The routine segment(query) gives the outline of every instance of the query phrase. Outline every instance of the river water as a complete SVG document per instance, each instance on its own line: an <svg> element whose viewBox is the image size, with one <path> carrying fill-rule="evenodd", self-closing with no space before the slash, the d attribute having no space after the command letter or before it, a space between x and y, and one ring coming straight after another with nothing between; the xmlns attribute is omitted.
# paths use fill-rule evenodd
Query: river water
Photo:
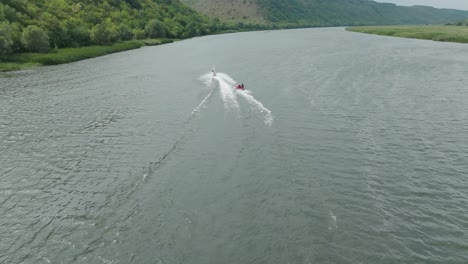
<svg viewBox="0 0 468 264"><path fill-rule="evenodd" d="M336 263L468 263L468 49L466 45L376 36L348 32L341 28L329 28L240 33L202 37L156 47L149 47L69 64L0 74L0 263ZM233 91L232 86L237 82L245 83L246 91ZM208 73L214 63L219 73L214 78Z"/></svg>

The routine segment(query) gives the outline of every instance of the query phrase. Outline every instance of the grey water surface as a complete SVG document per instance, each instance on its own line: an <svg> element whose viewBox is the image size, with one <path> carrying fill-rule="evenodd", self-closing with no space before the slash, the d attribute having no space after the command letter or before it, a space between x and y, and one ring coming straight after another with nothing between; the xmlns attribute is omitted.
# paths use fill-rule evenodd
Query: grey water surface
<svg viewBox="0 0 468 264"><path fill-rule="evenodd" d="M342 28L327 28L240 33L201 37L161 46L149 47L69 64L0 74L0 263L153 263L160 264L201 263L468 263L468 45L386 37L347 32ZM247 91L233 91L235 82L244 82ZM219 73L214 79L209 73L213 63Z"/></svg>

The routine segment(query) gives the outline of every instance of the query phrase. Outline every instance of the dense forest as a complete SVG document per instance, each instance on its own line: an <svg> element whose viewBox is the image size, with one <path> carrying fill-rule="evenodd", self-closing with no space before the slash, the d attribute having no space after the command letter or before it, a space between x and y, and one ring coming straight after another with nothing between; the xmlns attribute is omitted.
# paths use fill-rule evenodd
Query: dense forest
<svg viewBox="0 0 468 264"><path fill-rule="evenodd" d="M0 55L26 51L45 52L51 48L75 47L93 45L105 45L121 40L152 38L185 38L205 34L209 32L218 30L216 25L208 18L185 6L177 0L53 0L2 0L0 4Z"/></svg>

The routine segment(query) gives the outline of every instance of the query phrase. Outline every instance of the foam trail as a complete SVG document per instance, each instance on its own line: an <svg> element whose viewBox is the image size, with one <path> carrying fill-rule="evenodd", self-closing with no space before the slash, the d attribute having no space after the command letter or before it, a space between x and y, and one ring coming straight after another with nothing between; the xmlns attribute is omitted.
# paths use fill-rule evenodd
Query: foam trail
<svg viewBox="0 0 468 264"><path fill-rule="evenodd" d="M239 90L236 92L246 99L251 106L255 108L259 112L264 114L264 123L269 126L272 126L274 119L274 118L270 110L264 106L261 102L257 100L251 95L249 91L245 90L246 91Z"/></svg>
<svg viewBox="0 0 468 264"><path fill-rule="evenodd" d="M206 101L210 98L214 91L214 89L212 89L209 94L205 97L197 107L193 109L192 113L192 117L193 116L198 113L199 113L202 108L204 108Z"/></svg>
<svg viewBox="0 0 468 264"><path fill-rule="evenodd" d="M213 84L213 77L211 73L206 73L208 74L205 74L199 77L199 81L200 80L204 83L209 87Z"/></svg>
<svg viewBox="0 0 468 264"><path fill-rule="evenodd" d="M232 79L229 75L222 73L217 73L217 76L227 83L233 85L237 84L236 83L236 81Z"/></svg>
<svg viewBox="0 0 468 264"><path fill-rule="evenodd" d="M192 110L192 117L201 111L201 109L205 107L206 101L210 98L214 91L214 89L211 89L211 90L205 98L201 101L199 105ZM201 76L200 76L199 80L203 81L207 86L208 87L212 86L213 82L213 78L212 78L211 74L206 74Z"/></svg>
<svg viewBox="0 0 468 264"><path fill-rule="evenodd" d="M267 108L259 101L254 98L249 90L236 90L235 89L236 93L234 93L233 87L237 82L228 75L223 73L218 73L218 78L222 80L224 84L228 84L229 91L230 91L235 94L238 94L245 98L250 105L259 112L264 114L265 115L264 120L265 124L269 126L271 126L273 123L274 118L270 110Z"/></svg>
<svg viewBox="0 0 468 264"><path fill-rule="evenodd" d="M220 94L223 101L226 109L228 110L232 109L237 110L239 109L239 106L236 95L233 90L232 85L229 80L224 77L228 75L226 75L221 73L217 73L217 76L213 78L219 82Z"/></svg>

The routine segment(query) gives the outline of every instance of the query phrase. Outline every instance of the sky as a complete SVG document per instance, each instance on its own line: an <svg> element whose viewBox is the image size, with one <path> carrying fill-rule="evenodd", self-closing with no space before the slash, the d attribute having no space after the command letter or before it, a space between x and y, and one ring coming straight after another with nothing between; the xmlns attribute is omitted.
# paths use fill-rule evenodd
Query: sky
<svg viewBox="0 0 468 264"><path fill-rule="evenodd" d="M446 8L457 9L468 10L468 0L374 0L378 2L383 2L394 3L398 5L403 5L407 6L416 5L422 5L431 6L439 8Z"/></svg>

